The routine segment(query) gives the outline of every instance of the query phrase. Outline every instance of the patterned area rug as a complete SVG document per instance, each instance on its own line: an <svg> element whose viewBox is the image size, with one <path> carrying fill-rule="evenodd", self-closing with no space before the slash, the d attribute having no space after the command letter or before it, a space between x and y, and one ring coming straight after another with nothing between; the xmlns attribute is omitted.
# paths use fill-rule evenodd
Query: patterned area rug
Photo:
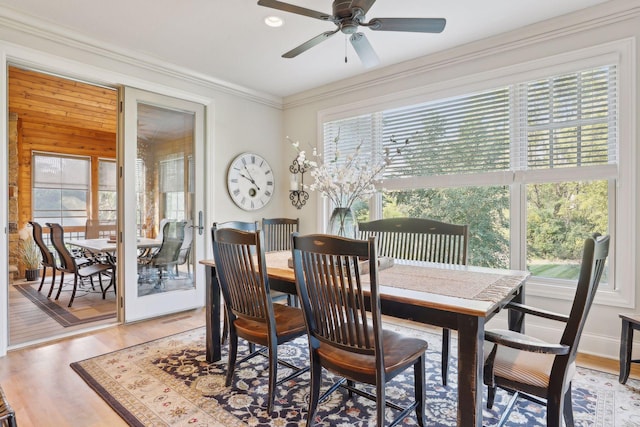
<svg viewBox="0 0 640 427"><path fill-rule="evenodd" d="M72 326L116 317L116 299L113 290L108 291L104 300L98 286L96 284L96 291L78 289L74 302L72 307L67 307L69 301L71 288L65 284L65 286L59 300L54 300L55 294L50 298L47 298L50 280L46 281L41 292L37 291L40 282L13 285L17 290L32 302L40 309L64 327ZM57 292L57 286L54 292Z"/></svg>
<svg viewBox="0 0 640 427"><path fill-rule="evenodd" d="M231 388L224 385L226 354L220 362L209 364L205 361L205 328L185 332L71 364L72 368L131 426L294 426L305 425L309 379L308 373L279 386L272 416L266 414L267 374L267 359L259 356L238 366ZM640 382L631 380L623 387L613 375L587 369L580 368L574 382L573 402L576 426L640 426ZM443 387L440 381L440 336L404 326L391 326L412 335L421 336L429 342L427 366L427 418L429 426L456 426L456 362L450 366L449 386ZM359 397L349 400L345 390L340 389L319 405L314 426L369 426L375 424L375 402ZM508 426L545 426L545 408L521 399L509 418ZM410 369L387 384L387 399L402 404L409 401L413 394L413 376ZM279 357L304 367L308 356L306 338L300 338L290 344L279 347ZM491 426L496 424L508 400L506 393L499 390L493 410L483 410L483 426ZM413 412L401 425L417 425ZM323 390L331 385L329 377L325 371ZM279 378L286 376L288 369L279 367ZM249 350L241 345L238 359ZM395 414L387 408L387 417L392 418Z"/></svg>

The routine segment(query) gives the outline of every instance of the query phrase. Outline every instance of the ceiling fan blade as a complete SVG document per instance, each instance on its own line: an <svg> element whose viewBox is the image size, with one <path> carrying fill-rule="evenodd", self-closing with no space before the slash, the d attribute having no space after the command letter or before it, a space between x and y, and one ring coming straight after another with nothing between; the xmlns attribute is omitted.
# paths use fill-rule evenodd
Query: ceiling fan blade
<svg viewBox="0 0 640 427"><path fill-rule="evenodd" d="M397 31L414 32L435 33L439 33L444 30L446 23L446 19L442 18L375 18L370 20L368 24L360 24L366 26L375 31Z"/></svg>
<svg viewBox="0 0 640 427"><path fill-rule="evenodd" d="M353 8L358 8L362 10L365 15L369 10L376 0L353 0L350 7Z"/></svg>
<svg viewBox="0 0 640 427"><path fill-rule="evenodd" d="M379 64L379 59L373 48L366 37L363 33L355 33L350 36L350 41L362 63L365 68L371 68Z"/></svg>
<svg viewBox="0 0 640 427"><path fill-rule="evenodd" d="M321 34L313 38L293 49L289 51L282 55L283 58L293 58L324 41L339 31L339 28L334 31L328 31Z"/></svg>
<svg viewBox="0 0 640 427"><path fill-rule="evenodd" d="M330 21L331 15L313 10L290 4L282 2L275 0L259 0L257 4L263 6L280 10L292 13L306 16L326 21Z"/></svg>

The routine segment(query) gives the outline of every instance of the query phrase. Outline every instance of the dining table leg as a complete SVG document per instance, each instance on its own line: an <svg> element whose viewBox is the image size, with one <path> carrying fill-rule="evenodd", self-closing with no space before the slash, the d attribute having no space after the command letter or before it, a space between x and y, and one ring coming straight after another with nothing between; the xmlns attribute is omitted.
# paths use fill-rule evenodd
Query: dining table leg
<svg viewBox="0 0 640 427"><path fill-rule="evenodd" d="M473 316L459 315L458 322L458 403L457 426L482 426L482 405L483 397L482 392L483 364L484 318Z"/></svg>
<svg viewBox="0 0 640 427"><path fill-rule="evenodd" d="M206 342L206 361L211 363L221 360L220 325L220 312L221 294L218 280L215 271L215 267L207 265L205 269L206 277Z"/></svg>
<svg viewBox="0 0 640 427"><path fill-rule="evenodd" d="M514 331L524 333L524 321L525 315L523 311L517 310L508 310L508 329ZM516 303L523 304L525 303L524 298L524 285L511 301Z"/></svg>

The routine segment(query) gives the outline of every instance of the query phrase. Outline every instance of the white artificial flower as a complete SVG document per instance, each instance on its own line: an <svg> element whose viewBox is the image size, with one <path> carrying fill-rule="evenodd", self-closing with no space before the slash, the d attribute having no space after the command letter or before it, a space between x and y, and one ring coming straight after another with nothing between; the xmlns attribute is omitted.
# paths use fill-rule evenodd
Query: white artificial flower
<svg viewBox="0 0 640 427"><path fill-rule="evenodd" d="M350 208L356 200L366 200L376 192L375 182L381 182L381 178L385 169L391 162L388 148L383 148L382 155L376 156L373 152L365 154L361 153L362 143L356 147L355 151L343 160L340 158L341 154L337 147L339 136L332 141L336 145L333 160L328 163L306 159L306 151L300 150L298 141L294 142L287 138L298 153L297 162L309 170L314 182L308 187L312 191L318 191L323 198L328 198L335 207L341 207ZM314 146L312 152L313 158L321 160ZM400 149L396 149L396 154L400 154Z"/></svg>

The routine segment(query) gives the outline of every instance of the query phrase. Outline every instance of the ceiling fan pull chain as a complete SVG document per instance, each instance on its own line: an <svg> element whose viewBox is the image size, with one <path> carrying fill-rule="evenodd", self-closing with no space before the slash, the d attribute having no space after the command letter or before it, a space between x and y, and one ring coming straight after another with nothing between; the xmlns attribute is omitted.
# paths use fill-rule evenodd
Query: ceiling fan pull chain
<svg viewBox="0 0 640 427"><path fill-rule="evenodd" d="M347 55L348 51L347 44L347 37L346 33L344 37L345 55L345 63L348 63L348 59Z"/></svg>

